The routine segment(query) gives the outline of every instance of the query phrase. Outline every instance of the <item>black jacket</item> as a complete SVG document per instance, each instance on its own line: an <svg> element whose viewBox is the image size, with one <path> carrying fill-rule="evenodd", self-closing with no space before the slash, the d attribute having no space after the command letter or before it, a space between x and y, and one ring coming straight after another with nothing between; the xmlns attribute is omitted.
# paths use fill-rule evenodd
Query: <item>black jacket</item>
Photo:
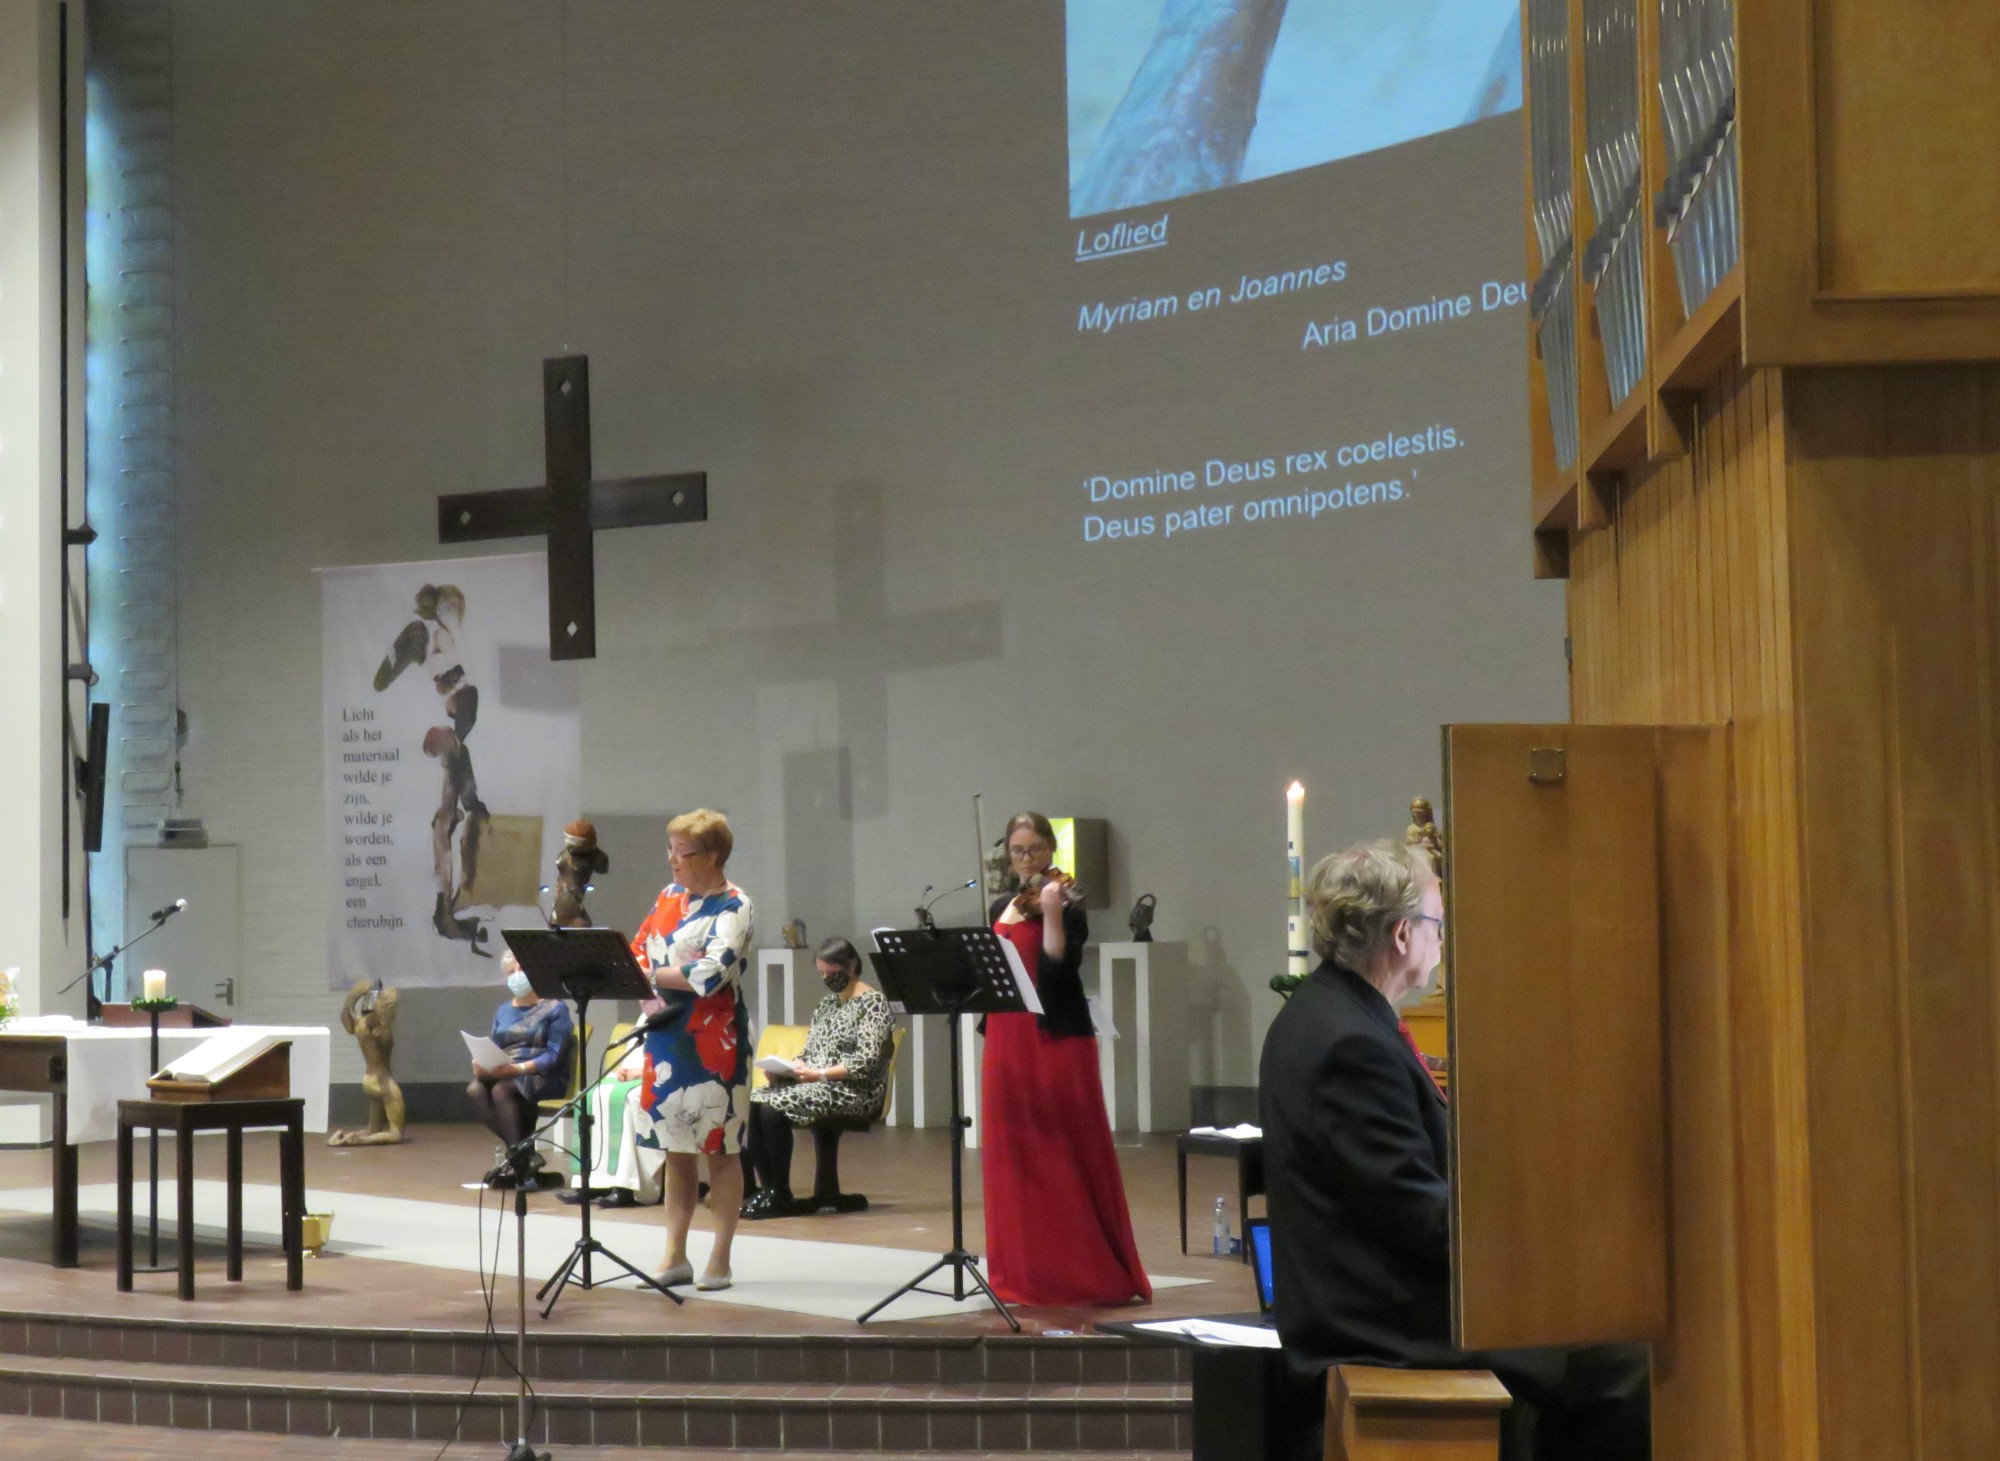
<svg viewBox="0 0 2000 1461"><path fill-rule="evenodd" d="M1277 1328L1294 1365L1310 1373L1338 1360L1370 1357L1424 1363L1450 1352L1447 1113L1436 1085L1399 1034L1397 1014L1384 996L1350 970L1325 962L1292 994L1268 1033L1261 1058L1260 1091Z"/></svg>
<svg viewBox="0 0 2000 1461"><path fill-rule="evenodd" d="M1039 951L1039 962L1034 977L1043 1011L1039 1023L1049 1034L1061 1037L1090 1037L1095 1034L1083 987L1080 970L1089 931L1087 917L1081 907L1067 907L1063 916L1066 952L1062 961L1052 960L1045 951ZM1005 894L990 905L988 925L994 925L1013 897Z"/></svg>

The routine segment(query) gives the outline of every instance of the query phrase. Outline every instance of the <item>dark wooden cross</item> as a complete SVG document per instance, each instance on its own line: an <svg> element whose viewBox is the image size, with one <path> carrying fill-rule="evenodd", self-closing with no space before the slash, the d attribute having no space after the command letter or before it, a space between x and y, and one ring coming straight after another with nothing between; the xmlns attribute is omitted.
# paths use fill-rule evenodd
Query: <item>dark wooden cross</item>
<svg viewBox="0 0 2000 1461"><path fill-rule="evenodd" d="M593 482L591 462L588 357L574 354L544 360L544 398L546 485L442 496L438 501L439 541L448 544L527 536L547 537L550 656L555 661L595 657L594 530L599 529L703 521L707 520L707 480L704 471Z"/></svg>

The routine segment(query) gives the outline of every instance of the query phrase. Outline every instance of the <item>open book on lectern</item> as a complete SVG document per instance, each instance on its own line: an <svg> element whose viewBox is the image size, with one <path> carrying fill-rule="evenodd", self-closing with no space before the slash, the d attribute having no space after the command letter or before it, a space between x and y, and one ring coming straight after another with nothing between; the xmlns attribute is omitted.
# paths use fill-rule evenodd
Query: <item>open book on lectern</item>
<svg viewBox="0 0 2000 1461"><path fill-rule="evenodd" d="M244 1069L255 1059L279 1045L289 1043L288 1037L247 1031L228 1031L206 1039L162 1068L155 1078L187 1084L215 1085Z"/></svg>

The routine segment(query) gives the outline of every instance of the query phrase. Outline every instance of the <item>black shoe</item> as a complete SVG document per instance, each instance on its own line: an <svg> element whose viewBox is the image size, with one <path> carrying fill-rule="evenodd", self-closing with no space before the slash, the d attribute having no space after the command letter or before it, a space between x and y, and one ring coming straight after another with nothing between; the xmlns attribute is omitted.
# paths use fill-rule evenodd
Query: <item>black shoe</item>
<svg viewBox="0 0 2000 1461"><path fill-rule="evenodd" d="M635 1195L628 1189L618 1188L605 1193L597 1199L595 1205L602 1209L634 1208L638 1205Z"/></svg>
<svg viewBox="0 0 2000 1461"><path fill-rule="evenodd" d="M752 1193L742 1204L739 1214L742 1219L755 1220L791 1215L798 1206L792 1195L765 1188Z"/></svg>
<svg viewBox="0 0 2000 1461"><path fill-rule="evenodd" d="M556 1193L557 1201L569 1205L581 1206L584 1200L584 1195L580 1189L568 1189Z"/></svg>
<svg viewBox="0 0 2000 1461"><path fill-rule="evenodd" d="M498 1190L512 1190L516 1184L513 1175L507 1167L496 1167L485 1174L481 1179L482 1184L488 1188Z"/></svg>

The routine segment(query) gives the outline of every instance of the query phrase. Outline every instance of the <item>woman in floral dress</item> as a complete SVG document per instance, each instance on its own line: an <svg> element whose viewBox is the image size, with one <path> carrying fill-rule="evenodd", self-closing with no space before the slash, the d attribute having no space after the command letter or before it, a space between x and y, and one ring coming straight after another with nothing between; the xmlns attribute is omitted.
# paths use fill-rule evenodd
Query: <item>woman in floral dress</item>
<svg viewBox="0 0 2000 1461"><path fill-rule="evenodd" d="M665 1153L667 1249L660 1281L668 1286L691 1283L703 1291L727 1288L731 1283L730 1252L743 1192L738 1157L749 1106L750 1043L740 980L754 945L752 902L723 872L734 840L725 816L704 808L675 818L667 825L672 880L633 939L633 953L665 1003L646 1041L637 1140ZM706 1157L716 1238L703 1273L697 1281L687 1254L687 1237L698 1198L700 1158Z"/></svg>

